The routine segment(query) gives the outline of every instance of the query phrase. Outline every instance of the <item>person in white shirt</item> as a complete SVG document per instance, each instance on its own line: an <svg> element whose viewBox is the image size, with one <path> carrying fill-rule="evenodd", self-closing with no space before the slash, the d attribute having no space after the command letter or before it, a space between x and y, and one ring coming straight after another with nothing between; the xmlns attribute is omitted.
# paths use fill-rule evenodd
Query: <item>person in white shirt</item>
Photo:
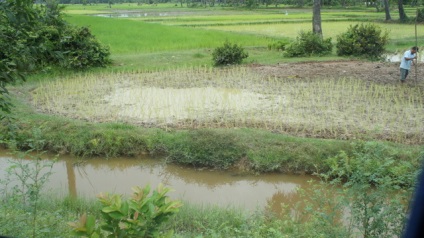
<svg viewBox="0 0 424 238"><path fill-rule="evenodd" d="M418 47L417 46L413 46L411 49L405 52L401 60L400 69L400 79L402 83L404 83L409 72L411 65L413 62L413 60L417 58Z"/></svg>

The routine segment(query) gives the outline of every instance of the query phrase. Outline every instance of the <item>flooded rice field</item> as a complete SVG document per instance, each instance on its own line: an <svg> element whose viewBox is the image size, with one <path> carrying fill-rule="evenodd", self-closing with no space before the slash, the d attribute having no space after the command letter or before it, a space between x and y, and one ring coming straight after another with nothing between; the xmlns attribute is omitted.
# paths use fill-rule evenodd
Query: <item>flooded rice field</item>
<svg viewBox="0 0 424 238"><path fill-rule="evenodd" d="M392 69L392 65L384 64L371 65L374 77L354 74L372 73L362 70L365 66L354 62L330 63L321 64L310 63L289 65L240 67L220 69L205 68L178 69L158 72L112 73L79 75L42 83L30 93L31 103L38 112L60 115L72 118L96 122L119 122L137 125L164 128L257 128L300 136L342 139L370 139L387 140L395 142L416 144L424 141L422 122L424 118L423 101L423 87L418 85L413 87L400 87L396 80L399 68ZM381 76L386 81L380 81L378 70L393 74L392 78ZM409 80L414 84L413 77Z"/></svg>

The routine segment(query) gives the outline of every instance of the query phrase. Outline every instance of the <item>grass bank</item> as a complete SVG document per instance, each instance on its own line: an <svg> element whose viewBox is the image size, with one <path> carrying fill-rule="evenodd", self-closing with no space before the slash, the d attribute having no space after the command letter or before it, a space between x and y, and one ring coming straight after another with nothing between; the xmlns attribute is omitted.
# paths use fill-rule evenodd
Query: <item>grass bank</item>
<svg viewBox="0 0 424 238"><path fill-rule="evenodd" d="M139 154L148 153L154 156L165 156L171 162L191 165L197 167L208 167L220 169L235 168L252 172L266 172L277 171L291 173L307 173L322 172L328 169L324 159L335 156L342 150L348 153L352 152L351 141L307 138L297 137L256 129L241 128L237 129L212 129L182 130L149 128L121 123L94 123L71 119L59 116L54 116L37 113L25 105L17 102L19 110L14 111L15 120L11 125L3 123L0 125L1 139L10 139L16 142L16 146L22 150L29 149L46 150L59 153L67 153L83 157L102 156L106 157L123 156L133 156ZM392 158L398 161L407 161L418 168L419 162L419 156L422 146L411 146L386 142L379 142L390 148Z"/></svg>

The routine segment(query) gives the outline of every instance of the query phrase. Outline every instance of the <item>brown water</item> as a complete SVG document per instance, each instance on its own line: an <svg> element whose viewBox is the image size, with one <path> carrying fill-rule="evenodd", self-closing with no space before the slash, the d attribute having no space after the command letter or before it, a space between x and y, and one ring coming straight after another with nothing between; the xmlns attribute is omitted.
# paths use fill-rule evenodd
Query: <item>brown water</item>
<svg viewBox="0 0 424 238"><path fill-rule="evenodd" d="M50 191L62 196L69 195L79 197L93 197L101 192L106 192L124 194L130 194L133 186L144 186L148 184L155 188L160 182L174 189L169 195L175 199L179 199L195 204L207 204L223 206L233 206L251 210L268 206L277 209L281 203L294 203L298 198L296 191L299 187L305 188L310 185L306 182L314 178L310 176L300 176L279 174L249 175L241 175L226 171L198 170L164 163L164 160L141 157L135 159L125 158L106 159L100 158L91 159L82 161L75 157L61 156L59 161L55 163L53 169L54 173L46 186ZM0 179L4 179L6 174L5 169L10 166L10 160L17 159L4 151L0 151Z"/></svg>

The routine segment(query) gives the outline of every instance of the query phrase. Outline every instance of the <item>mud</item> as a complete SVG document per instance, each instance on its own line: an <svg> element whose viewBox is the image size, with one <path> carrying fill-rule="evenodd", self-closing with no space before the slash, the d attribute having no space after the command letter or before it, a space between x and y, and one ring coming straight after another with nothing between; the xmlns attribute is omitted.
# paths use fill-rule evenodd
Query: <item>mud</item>
<svg viewBox="0 0 424 238"><path fill-rule="evenodd" d="M331 62L312 62L290 63L282 63L274 65L264 65L252 64L250 67L263 74L285 78L338 78L351 77L384 84L400 84L399 73L399 63L385 62L374 62L352 61L333 61ZM407 79L407 84L416 84L416 75L417 77L418 85L423 86L423 78L424 64L419 63L416 70L414 65L410 70L410 74Z"/></svg>

